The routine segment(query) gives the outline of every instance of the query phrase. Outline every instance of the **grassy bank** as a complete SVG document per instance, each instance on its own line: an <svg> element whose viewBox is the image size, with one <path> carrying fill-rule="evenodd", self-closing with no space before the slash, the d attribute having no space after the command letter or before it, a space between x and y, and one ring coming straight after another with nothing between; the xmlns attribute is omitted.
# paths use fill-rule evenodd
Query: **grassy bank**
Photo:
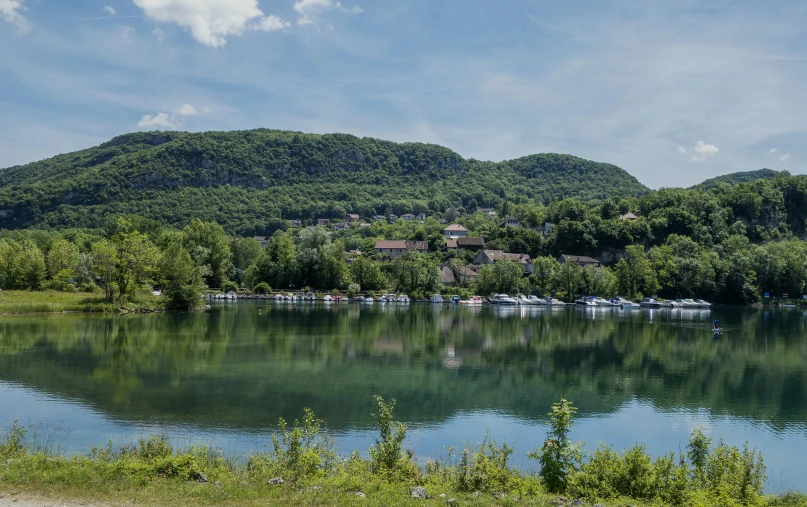
<svg viewBox="0 0 807 507"><path fill-rule="evenodd" d="M376 398L378 439L365 455L355 451L347 458L336 455L334 442L323 429L324 423L307 410L303 419L291 425L281 420L266 452L232 458L205 447L174 449L164 437L150 437L130 446L93 448L89 454L68 456L29 447L25 429L14 425L0 441L0 493L26 493L58 499L89 500L115 504L227 506L279 505L533 505L671 507L807 506L807 496L796 493L765 495L761 492L766 470L758 453L712 442L699 431L694 432L685 454L651 458L638 446L620 453L603 446L585 457L581 446L567 439L575 409L565 402L554 405L550 416L552 428L543 444L530 453L542 466L539 474L525 473L507 465L513 449L486 438L481 445L448 452L445 460L418 462L403 446L407 428L393 420L394 404Z"/></svg>
<svg viewBox="0 0 807 507"><path fill-rule="evenodd" d="M101 294L77 292L47 291L0 291L0 314L60 313L69 312L119 313L124 309L130 312L145 310L156 310L160 308L160 302L158 298L148 295L140 295L136 301L123 304L108 303Z"/></svg>

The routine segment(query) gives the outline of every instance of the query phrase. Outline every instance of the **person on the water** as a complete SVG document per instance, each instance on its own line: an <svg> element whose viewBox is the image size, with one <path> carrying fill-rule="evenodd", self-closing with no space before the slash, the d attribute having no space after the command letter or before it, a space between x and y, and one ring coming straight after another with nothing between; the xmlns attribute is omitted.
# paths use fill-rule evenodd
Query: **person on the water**
<svg viewBox="0 0 807 507"><path fill-rule="evenodd" d="M713 326L713 332L717 333L718 332L720 331L719 322L719 320L715 320Z"/></svg>

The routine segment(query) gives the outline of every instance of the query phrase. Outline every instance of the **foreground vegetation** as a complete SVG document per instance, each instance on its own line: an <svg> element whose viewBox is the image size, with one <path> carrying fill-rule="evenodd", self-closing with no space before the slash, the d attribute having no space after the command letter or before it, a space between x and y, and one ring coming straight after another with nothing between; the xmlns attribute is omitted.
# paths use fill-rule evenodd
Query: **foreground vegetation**
<svg viewBox="0 0 807 507"><path fill-rule="evenodd" d="M154 311L163 307L159 299L147 294L138 294L133 300L121 305L108 302L101 294L91 294L80 292L69 292L50 290L43 291L0 291L0 314L60 313L70 312L109 313Z"/></svg>
<svg viewBox="0 0 807 507"><path fill-rule="evenodd" d="M685 452L652 458L638 445L620 453L602 444L593 454L569 439L575 410L565 399L553 405L550 415L550 429L544 443L528 454L540 464L539 474L524 473L507 464L514 450L487 437L479 446L468 446L458 452L448 448L448 456L441 461L415 462L412 453L404 449L406 426L393 420L395 404L376 397L374 419L378 439L365 456L356 451L344 459L336 454L334 442L324 429L324 422L307 409L302 420L289 424L281 419L267 451L242 458L229 458L205 446L181 450L172 448L165 437L151 437L131 446L93 448L89 455L64 456L26 446L26 430L15 423L0 444L0 490L26 491L63 497L90 498L157 505L173 503L204 505L289 505L394 505L418 502L477 505L586 505L596 502L611 505L704 506L807 506L807 496L795 493L778 496L764 495L765 467L760 454L746 446L742 450L722 443L715 445L698 429L693 433Z"/></svg>

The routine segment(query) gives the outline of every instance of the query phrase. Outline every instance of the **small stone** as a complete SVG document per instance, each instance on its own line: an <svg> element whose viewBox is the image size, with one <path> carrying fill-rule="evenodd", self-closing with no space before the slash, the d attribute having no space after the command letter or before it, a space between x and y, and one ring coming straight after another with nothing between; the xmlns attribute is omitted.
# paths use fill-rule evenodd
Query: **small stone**
<svg viewBox="0 0 807 507"><path fill-rule="evenodd" d="M205 475L199 472L195 472L192 476L192 479L198 482L203 483L209 483L209 481Z"/></svg>
<svg viewBox="0 0 807 507"><path fill-rule="evenodd" d="M366 495L362 492L355 492L355 496L362 498L366 498Z"/></svg>
<svg viewBox="0 0 807 507"><path fill-rule="evenodd" d="M425 488L421 487L415 487L410 490L410 494L411 498L420 499L426 499L427 497L427 492Z"/></svg>
<svg viewBox="0 0 807 507"><path fill-rule="evenodd" d="M575 499L571 502L571 506L574 507L584 507L587 505L581 500L579 499Z"/></svg>
<svg viewBox="0 0 807 507"><path fill-rule="evenodd" d="M477 492L473 492L472 495L474 497L478 497L482 494L480 492L476 491Z"/></svg>
<svg viewBox="0 0 807 507"><path fill-rule="evenodd" d="M8 459L4 461L5 465L9 465L16 461L15 459Z"/></svg>
<svg viewBox="0 0 807 507"><path fill-rule="evenodd" d="M447 495L445 493L441 493L439 496L439 498L445 498Z"/></svg>
<svg viewBox="0 0 807 507"><path fill-rule="evenodd" d="M446 506L447 505L453 505L455 506L459 504L455 498L451 498L445 501Z"/></svg>
<svg viewBox="0 0 807 507"><path fill-rule="evenodd" d="M307 491L318 491L322 489L320 486L318 486L314 485L316 486L312 486L308 488L307 487Z"/></svg>
<svg viewBox="0 0 807 507"><path fill-rule="evenodd" d="M278 477L277 478L273 478L268 480L267 483L269 485L281 485L285 483L285 482L282 478Z"/></svg>
<svg viewBox="0 0 807 507"><path fill-rule="evenodd" d="M494 497L497 499L502 500L506 498L506 494L501 492L498 492L494 494Z"/></svg>
<svg viewBox="0 0 807 507"><path fill-rule="evenodd" d="M569 502L566 498L561 496L558 496L553 498L550 502L551 505L567 505L570 503Z"/></svg>
<svg viewBox="0 0 807 507"><path fill-rule="evenodd" d="M224 485L221 482L217 481L215 483L214 481L214 486L218 487L222 487Z"/></svg>

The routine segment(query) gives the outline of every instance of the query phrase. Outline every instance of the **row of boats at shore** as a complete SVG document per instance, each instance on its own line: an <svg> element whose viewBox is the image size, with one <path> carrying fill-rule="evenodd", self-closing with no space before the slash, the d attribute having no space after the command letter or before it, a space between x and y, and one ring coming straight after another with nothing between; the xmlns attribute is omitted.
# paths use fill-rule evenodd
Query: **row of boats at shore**
<svg viewBox="0 0 807 507"><path fill-rule="evenodd" d="M430 299L430 303L437 304L447 303L472 306L486 304L508 306L522 305L543 306L573 306L628 309L655 308L708 309L712 306L709 302L699 299L660 300L653 298L646 298L639 303L634 302L621 297L606 299L595 296L584 296L572 303L567 303L551 297L546 297L518 295L513 297L506 294L495 294L487 298L476 296L463 300L457 295L448 296L444 298L441 294L434 294ZM266 299L278 301L295 302L313 301L334 302L349 301L368 304L379 303L384 304L388 303L407 304L413 302L406 294L385 294L379 297L365 296L360 296L350 299L339 296L326 295L318 298L314 293L310 292L305 294L300 293L278 294L270 295ZM233 291L226 294L207 296L213 299L223 299L234 300L238 297Z"/></svg>

